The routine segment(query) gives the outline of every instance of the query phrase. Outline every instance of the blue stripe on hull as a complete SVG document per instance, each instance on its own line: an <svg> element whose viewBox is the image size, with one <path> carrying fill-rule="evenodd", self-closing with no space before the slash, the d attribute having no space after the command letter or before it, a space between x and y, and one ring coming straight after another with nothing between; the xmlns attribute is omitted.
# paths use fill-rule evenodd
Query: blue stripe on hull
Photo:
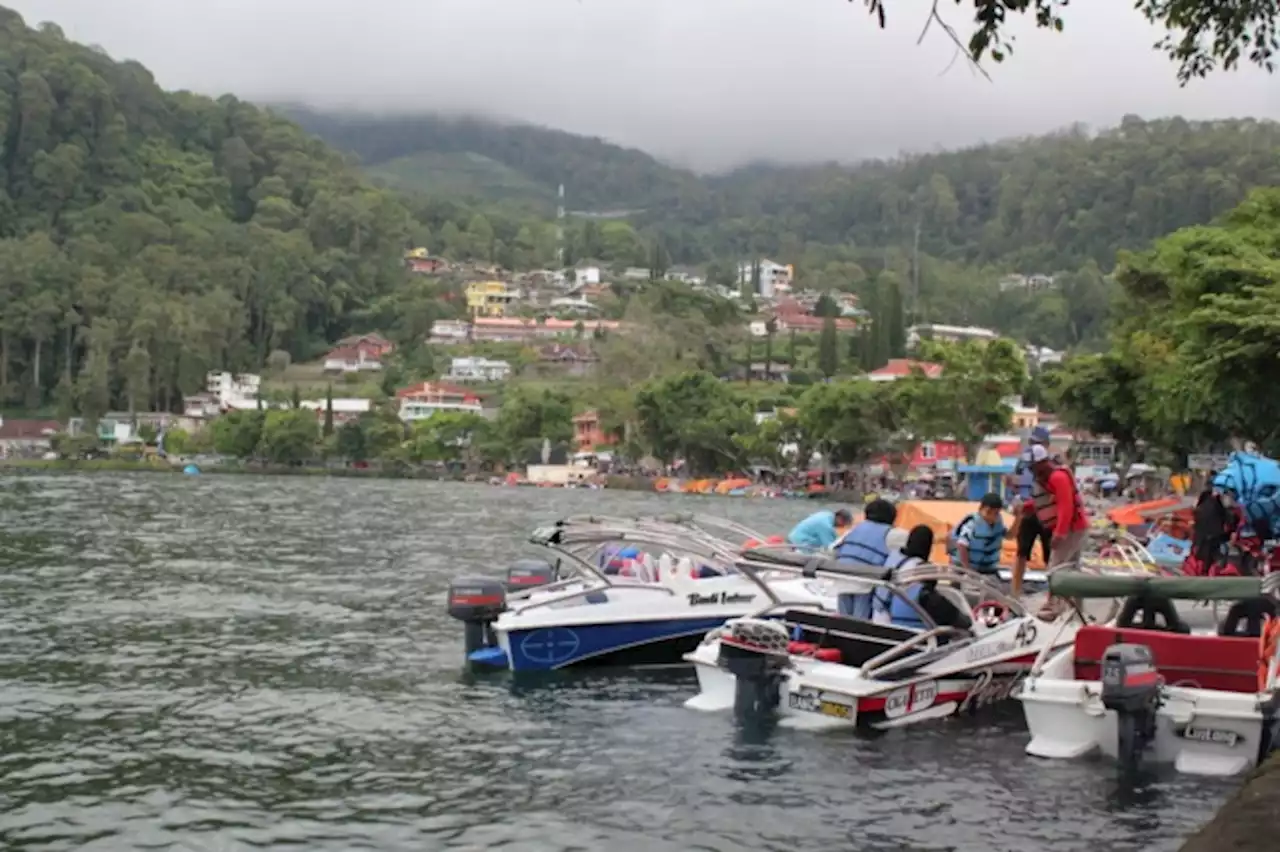
<svg viewBox="0 0 1280 852"><path fill-rule="evenodd" d="M714 618L695 618L611 624L593 624L570 627L560 626L514 631L508 635L512 671L527 671L559 669L629 648L637 648L689 635L700 635L723 625L729 617ZM678 653L675 658L664 662L673 664L683 662Z"/></svg>

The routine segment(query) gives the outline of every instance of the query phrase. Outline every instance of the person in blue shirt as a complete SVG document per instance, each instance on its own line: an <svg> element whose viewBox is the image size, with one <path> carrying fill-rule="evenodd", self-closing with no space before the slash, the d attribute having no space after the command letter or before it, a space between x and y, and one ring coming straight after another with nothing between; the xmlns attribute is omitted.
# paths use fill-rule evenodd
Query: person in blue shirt
<svg viewBox="0 0 1280 852"><path fill-rule="evenodd" d="M1018 524L1016 520L1013 529L1006 528L1002 515L1003 501L999 494L992 492L983 497L976 512L965 517L957 526L952 535L953 557L957 565L984 574L994 574L998 571L1004 540L1012 538L1016 535Z"/></svg>
<svg viewBox="0 0 1280 852"><path fill-rule="evenodd" d="M847 509L840 509L834 512L830 511L816 512L804 519L791 530L787 537L788 544L809 550L822 550L830 547L838 541L852 525L852 513Z"/></svg>
<svg viewBox="0 0 1280 852"><path fill-rule="evenodd" d="M890 555L890 549L885 541L896 519L896 508L891 502L881 499L875 499L865 507L864 519L847 532L835 547L837 561L872 566L883 566Z"/></svg>

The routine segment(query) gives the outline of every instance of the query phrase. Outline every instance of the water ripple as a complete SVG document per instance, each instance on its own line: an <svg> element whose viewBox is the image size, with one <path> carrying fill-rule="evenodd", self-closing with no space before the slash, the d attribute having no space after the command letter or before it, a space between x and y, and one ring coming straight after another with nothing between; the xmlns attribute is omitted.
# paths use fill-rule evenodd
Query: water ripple
<svg viewBox="0 0 1280 852"><path fill-rule="evenodd" d="M862 850L866 852L1093 852L1166 852L1208 818L1230 784L1164 776L1137 790L1118 787L1102 764L1045 764L1024 757L1026 737L1016 713L981 724L958 722L869 739L780 730L764 737L736 731L729 720L682 710L694 684L689 674L557 677L534 685L461 674L459 633L441 611L449 576L495 568L525 553L521 542L532 526L567 513L711 510L764 530L781 530L813 507L803 503L345 480L103 475L0 477L0 847L15 850L422 850Z"/></svg>

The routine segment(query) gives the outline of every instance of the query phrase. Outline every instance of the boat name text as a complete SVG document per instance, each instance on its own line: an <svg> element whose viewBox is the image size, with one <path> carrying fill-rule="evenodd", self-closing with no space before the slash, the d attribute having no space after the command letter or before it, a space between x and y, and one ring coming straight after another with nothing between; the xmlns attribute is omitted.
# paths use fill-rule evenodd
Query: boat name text
<svg viewBox="0 0 1280 852"><path fill-rule="evenodd" d="M1017 685L1025 679L1025 673L998 675L991 668L982 671L973 687L960 705L957 711L976 710L1010 698Z"/></svg>
<svg viewBox="0 0 1280 852"><path fill-rule="evenodd" d="M735 604L746 604L755 600L756 594L722 592L709 594L689 593L688 598L688 606Z"/></svg>
<svg viewBox="0 0 1280 852"><path fill-rule="evenodd" d="M938 687L935 681L925 681L890 693L886 698L884 712L887 718L893 719L924 710L932 706L938 695Z"/></svg>
<svg viewBox="0 0 1280 852"><path fill-rule="evenodd" d="M1207 743L1224 745L1230 748L1236 746L1243 738L1237 732L1228 730L1193 727L1186 727L1179 732L1180 736L1186 739Z"/></svg>

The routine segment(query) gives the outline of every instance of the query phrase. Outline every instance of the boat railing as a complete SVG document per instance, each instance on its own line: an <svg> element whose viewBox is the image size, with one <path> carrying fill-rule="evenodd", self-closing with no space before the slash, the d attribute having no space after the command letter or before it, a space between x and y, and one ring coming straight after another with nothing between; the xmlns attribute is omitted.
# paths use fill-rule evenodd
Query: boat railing
<svg viewBox="0 0 1280 852"><path fill-rule="evenodd" d="M922 645L932 642L936 644L937 640L945 636L955 636L973 641L975 637L967 631L949 626L935 626L908 639L874 657L861 666L861 672L864 677L872 677L907 653ZM915 666L919 662L912 659L911 664Z"/></svg>

